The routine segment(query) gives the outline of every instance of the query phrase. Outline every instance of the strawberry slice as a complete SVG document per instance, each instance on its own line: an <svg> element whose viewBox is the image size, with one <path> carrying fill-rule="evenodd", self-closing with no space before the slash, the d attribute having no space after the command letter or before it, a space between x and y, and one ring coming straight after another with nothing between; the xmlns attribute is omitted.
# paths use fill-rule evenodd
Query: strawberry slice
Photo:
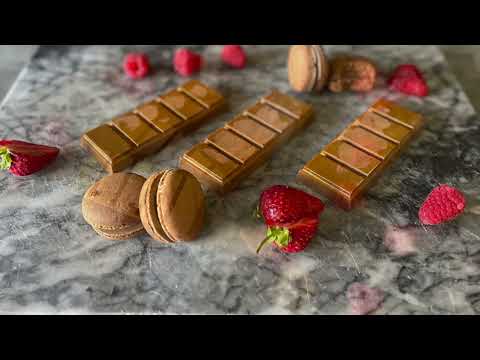
<svg viewBox="0 0 480 360"><path fill-rule="evenodd" d="M41 170L53 162L57 158L60 151L58 148L49 146L39 145L17 140L0 140L0 170L9 170L10 173L16 176L27 176L35 173Z"/></svg>

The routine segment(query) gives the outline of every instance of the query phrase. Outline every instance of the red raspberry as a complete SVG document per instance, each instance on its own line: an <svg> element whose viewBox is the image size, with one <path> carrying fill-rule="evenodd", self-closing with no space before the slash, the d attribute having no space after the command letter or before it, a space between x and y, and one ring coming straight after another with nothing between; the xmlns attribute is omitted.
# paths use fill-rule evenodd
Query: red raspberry
<svg viewBox="0 0 480 360"><path fill-rule="evenodd" d="M453 220L461 214L465 209L466 205L466 201L462 193L456 189L446 185L441 185L433 190L422 206L419 212L419 217L421 222L426 225L438 225Z"/></svg>
<svg viewBox="0 0 480 360"><path fill-rule="evenodd" d="M246 66L247 62L247 56L243 48L239 45L226 45L223 49L221 55L223 62L227 64L236 69L242 69Z"/></svg>
<svg viewBox="0 0 480 360"><path fill-rule="evenodd" d="M396 69L391 77L388 82L391 88L394 90L410 95L422 97L425 97L429 95L429 88L421 72L415 65L408 65L401 65Z"/></svg>
<svg viewBox="0 0 480 360"><path fill-rule="evenodd" d="M146 54L140 53L130 53L125 57L123 65L125 73L132 79L138 79L146 77L150 71L150 65L149 60Z"/></svg>
<svg viewBox="0 0 480 360"><path fill-rule="evenodd" d="M190 76L195 73L200 71L203 65L203 60L202 56L191 51L187 49L180 49L175 52L174 58L174 68L176 72L182 76L186 77Z"/></svg>

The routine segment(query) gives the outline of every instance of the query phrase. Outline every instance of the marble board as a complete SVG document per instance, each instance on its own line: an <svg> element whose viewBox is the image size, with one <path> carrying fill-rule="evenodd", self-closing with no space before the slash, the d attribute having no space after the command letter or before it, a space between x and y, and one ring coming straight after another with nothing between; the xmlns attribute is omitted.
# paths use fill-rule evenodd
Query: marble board
<svg viewBox="0 0 480 360"><path fill-rule="evenodd" d="M415 63L425 71L433 93L423 100L390 93L383 84L367 95L341 94L303 95L298 97L315 105L316 117L312 125L280 150L268 163L243 182L238 190L224 197L209 192L207 224L200 240L188 245L164 246L144 236L131 241L113 242L102 240L83 220L80 205L85 189L105 175L98 163L81 149L79 140L82 133L185 81L173 72L170 64L174 45L64 45L41 47L21 74L0 108L0 133L2 138L12 138L59 146L63 152L57 162L47 170L28 178L16 178L4 172L0 176L0 313L131 314L351 314L353 309L347 293L353 283L383 291L384 298L372 314L479 314L480 307L480 120L438 48L434 46L374 46L326 45L328 53L351 52L373 58L385 74L401 63ZM254 254L255 247L265 234L265 228L252 217L260 192L272 184L286 184L306 189L295 183L296 172L381 95L426 115L427 124L420 136L382 177L356 210L346 213L328 202L316 239L305 253L287 256L268 248L261 257ZM162 168L176 166L180 155L273 88L289 93L286 66L288 45L247 45L251 63L245 71L230 70L219 61L220 46L192 45L193 49L203 53L208 65L196 78L220 90L228 99L231 111L217 117L192 135L176 139L162 151L135 166L131 171L147 176ZM418 208L431 190L441 182L460 187L469 202L467 212L454 223L426 229L418 221ZM132 82L123 75L121 59L128 51L143 51L150 55L156 71L150 78Z"/></svg>

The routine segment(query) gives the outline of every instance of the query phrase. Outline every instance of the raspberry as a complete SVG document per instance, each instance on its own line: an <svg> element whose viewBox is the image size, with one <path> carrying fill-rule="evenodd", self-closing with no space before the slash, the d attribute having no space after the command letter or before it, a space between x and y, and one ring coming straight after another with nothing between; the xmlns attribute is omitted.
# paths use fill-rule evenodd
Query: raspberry
<svg viewBox="0 0 480 360"><path fill-rule="evenodd" d="M418 68L414 65L406 64L408 65L401 65L395 70L388 83L392 89L406 94L421 97L425 97L429 95L429 88L422 74Z"/></svg>
<svg viewBox="0 0 480 360"><path fill-rule="evenodd" d="M150 71L150 66L149 59L146 54L140 53L130 53L125 57L123 65L125 73L132 79L138 79L146 77Z"/></svg>
<svg viewBox="0 0 480 360"><path fill-rule="evenodd" d="M174 58L174 68L177 73L185 77L190 76L195 73L200 71L203 65L203 60L202 56L191 51L187 49L180 49L175 52Z"/></svg>
<svg viewBox="0 0 480 360"><path fill-rule="evenodd" d="M223 49L221 54L222 60L225 63L236 69L242 69L246 66L247 62L247 56L243 48L239 45L226 45Z"/></svg>
<svg viewBox="0 0 480 360"><path fill-rule="evenodd" d="M438 225L455 219L465 210L466 204L465 198L460 191L447 185L441 185L433 190L420 209L419 214L420 221L425 225Z"/></svg>

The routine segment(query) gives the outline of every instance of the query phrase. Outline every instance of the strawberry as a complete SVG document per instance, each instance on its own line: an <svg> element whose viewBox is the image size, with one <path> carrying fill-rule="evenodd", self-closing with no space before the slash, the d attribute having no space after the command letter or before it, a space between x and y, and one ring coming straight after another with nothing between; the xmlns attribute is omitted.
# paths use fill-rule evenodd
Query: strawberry
<svg viewBox="0 0 480 360"><path fill-rule="evenodd" d="M285 253L297 253L303 251L313 239L317 231L319 222L318 218L324 209L324 205L322 201L314 197L299 190L285 186L273 186L262 193L260 200L260 211L268 228L267 236L258 247L257 252L258 254L266 244L272 243Z"/></svg>
<svg viewBox="0 0 480 360"><path fill-rule="evenodd" d="M388 82L390 86L393 90L401 92L410 95L421 97L425 97L429 95L429 89L428 85L419 69L414 65L407 64L398 66L390 78Z"/></svg>
<svg viewBox="0 0 480 360"><path fill-rule="evenodd" d="M260 203L260 210L267 226L275 226L280 224L291 223L310 216L317 216L324 211L324 204L318 199L302 191L289 187L281 185L277 185L269 188L261 194Z"/></svg>
<svg viewBox="0 0 480 360"><path fill-rule="evenodd" d="M34 144L16 140L0 140L0 170L9 170L13 175L20 176L28 176L41 170L54 161L57 157L60 151L58 148Z"/></svg>

